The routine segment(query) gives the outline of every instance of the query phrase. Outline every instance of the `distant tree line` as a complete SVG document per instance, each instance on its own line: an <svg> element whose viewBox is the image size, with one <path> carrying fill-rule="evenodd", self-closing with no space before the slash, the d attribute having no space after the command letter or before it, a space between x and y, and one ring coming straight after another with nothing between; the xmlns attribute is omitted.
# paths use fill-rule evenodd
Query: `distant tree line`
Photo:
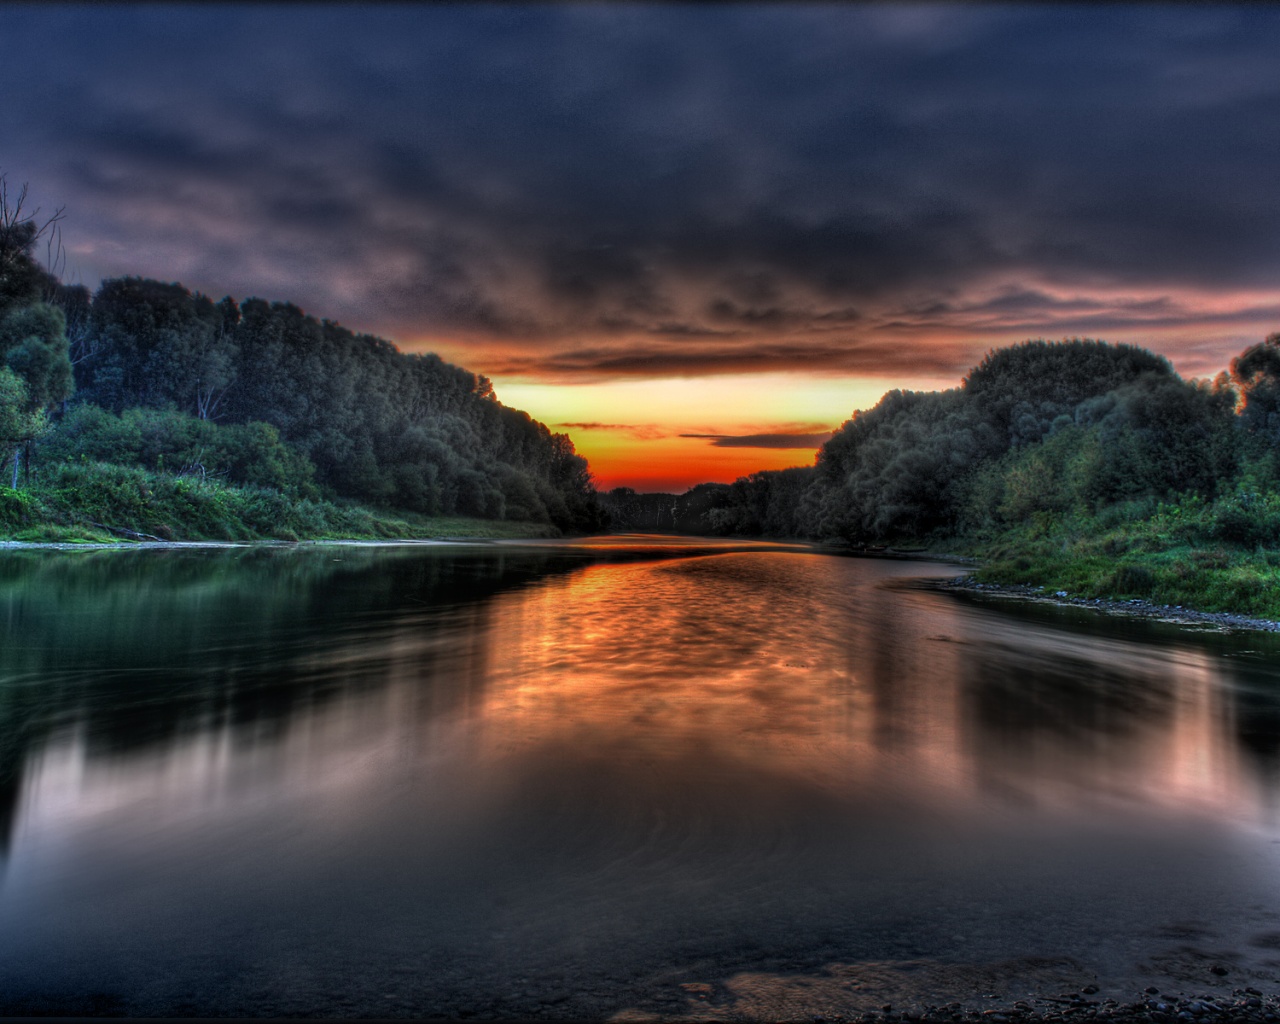
<svg viewBox="0 0 1280 1024"><path fill-rule="evenodd" d="M334 496L421 513L544 522L573 533L597 530L605 524L585 459L576 454L570 438L497 401L489 380L432 356L401 353L390 342L308 315L291 303L209 298L179 285L130 276L106 281L94 292L61 283L34 257L42 227L6 200L0 228L0 474L14 486L45 464L82 460L130 465L276 488L297 496Z"/></svg>
<svg viewBox="0 0 1280 1024"><path fill-rule="evenodd" d="M689 532L840 540L857 545L956 535L989 535L1036 518L1075 514L1092 515L1116 505L1173 501L1188 497L1246 507L1255 497L1280 491L1280 334L1274 334L1233 360L1230 371L1211 381L1181 379L1166 359L1134 346L1083 339L1029 342L993 351L956 388L940 392L891 391L872 409L855 413L819 451L813 467L752 474L729 485L701 485L697 511L672 528ZM615 490L602 497L616 517L638 498ZM1237 527L1223 526L1224 539L1257 542L1258 528ZM661 500L684 508L691 503L671 495Z"/></svg>

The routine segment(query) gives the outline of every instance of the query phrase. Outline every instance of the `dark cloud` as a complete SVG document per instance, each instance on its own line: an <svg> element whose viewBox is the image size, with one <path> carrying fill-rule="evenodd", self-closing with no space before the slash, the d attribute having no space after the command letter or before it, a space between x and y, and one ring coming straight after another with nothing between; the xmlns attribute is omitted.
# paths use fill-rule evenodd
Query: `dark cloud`
<svg viewBox="0 0 1280 1024"><path fill-rule="evenodd" d="M828 430L820 433L771 433L746 435L694 434L680 434L679 437L706 439L715 447L777 449L817 449L832 436L832 431Z"/></svg>
<svg viewBox="0 0 1280 1024"><path fill-rule="evenodd" d="M102 6L8 8L0 119L6 169L48 206L68 205L69 266L85 279L139 272L214 292L292 299L315 313L400 338L448 337L460 345L510 341L509 354L481 371L637 376L799 368L890 375L964 370L980 337L1150 330L1153 339L1200 325L1237 333L1280 318L1280 195L1273 183L1280 156L1280 10L1263 6L679 6L511 5L262 7Z"/></svg>
<svg viewBox="0 0 1280 1024"><path fill-rule="evenodd" d="M1031 290L1020 290L974 302L940 303L900 310L896 318L881 322L880 327L915 332L932 329L982 334L1031 332L1052 336L1062 336L1144 329L1154 331L1191 325L1205 328L1253 324L1270 321L1280 322L1280 301L1258 304L1239 300L1229 308L1202 308L1166 295L1150 298L1092 298L1085 296L1058 297Z"/></svg>
<svg viewBox="0 0 1280 1024"><path fill-rule="evenodd" d="M669 432L660 426L649 424L616 424L600 422L564 422L555 424L558 427L567 429L605 431L623 433L639 440L653 440L664 437L669 436Z"/></svg>
<svg viewBox="0 0 1280 1024"><path fill-rule="evenodd" d="M861 343L821 343L777 341L733 346L687 344L667 347L633 344L623 346L562 349L536 354L490 354L485 357L495 376L516 376L537 373L552 379L601 379L635 377L693 377L713 374L788 371L819 368L834 373L879 377L909 376L947 377L960 375L974 364L973 346L936 344L917 349L891 342Z"/></svg>

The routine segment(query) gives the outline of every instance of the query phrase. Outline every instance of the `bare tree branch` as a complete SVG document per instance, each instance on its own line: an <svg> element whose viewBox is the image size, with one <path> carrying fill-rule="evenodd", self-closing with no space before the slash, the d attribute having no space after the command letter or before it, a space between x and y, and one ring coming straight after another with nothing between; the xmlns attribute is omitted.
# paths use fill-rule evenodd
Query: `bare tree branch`
<svg viewBox="0 0 1280 1024"><path fill-rule="evenodd" d="M65 271L67 260L66 251L63 244L61 224L53 220L53 230L49 232L46 242L46 253L45 266L47 271L55 278L60 280ZM59 208L57 219L61 220L63 208Z"/></svg>
<svg viewBox="0 0 1280 1024"><path fill-rule="evenodd" d="M5 263L12 263L22 256L28 256L41 238L45 238L49 272L56 276L60 264L65 268L65 254L62 244L60 223L65 217L65 206L60 206L42 222L39 220L41 209L37 208L28 214L25 210L30 185L24 183L15 198L11 200L7 176L0 170L0 259Z"/></svg>

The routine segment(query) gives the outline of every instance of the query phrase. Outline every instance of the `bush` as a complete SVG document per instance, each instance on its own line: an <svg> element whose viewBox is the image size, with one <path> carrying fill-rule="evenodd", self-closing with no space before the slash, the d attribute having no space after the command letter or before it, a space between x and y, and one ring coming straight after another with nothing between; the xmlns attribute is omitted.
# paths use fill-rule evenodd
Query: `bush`
<svg viewBox="0 0 1280 1024"><path fill-rule="evenodd" d="M29 495L22 491L16 490L0 485L0 529L10 532L17 530L29 524L33 518L32 500Z"/></svg>
<svg viewBox="0 0 1280 1024"><path fill-rule="evenodd" d="M259 486L278 488L292 495L316 497L319 493L312 481L315 469L308 459L282 441L275 427L259 422L224 426L170 409L134 408L116 414L86 403L71 410L39 445L42 462L101 462Z"/></svg>
<svg viewBox="0 0 1280 1024"><path fill-rule="evenodd" d="M1149 597L1155 588L1156 580L1154 573L1144 566L1130 565L1122 565L1116 569L1109 583L1110 589L1117 595L1128 596Z"/></svg>
<svg viewBox="0 0 1280 1024"><path fill-rule="evenodd" d="M1280 496L1269 494L1264 496L1253 493L1242 493L1220 501L1216 505L1213 518L1212 534L1217 539L1239 545L1253 547L1260 545L1275 546L1280 540Z"/></svg>

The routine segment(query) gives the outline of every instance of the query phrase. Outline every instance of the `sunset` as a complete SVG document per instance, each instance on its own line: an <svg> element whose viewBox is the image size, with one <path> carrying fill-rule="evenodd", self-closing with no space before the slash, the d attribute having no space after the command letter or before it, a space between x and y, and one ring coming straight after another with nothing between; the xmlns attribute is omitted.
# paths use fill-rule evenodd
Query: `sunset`
<svg viewBox="0 0 1280 1024"><path fill-rule="evenodd" d="M1030 338L1095 337L1139 344L1170 357L1181 374L1211 376L1280 321L1280 212L1270 171L1276 161L1274 52L1280 21L1266 8L1049 7L913 5L856 7L512 6L317 8L228 7L14 8L4 15L9 35L24 42L0 71L6 89L4 170L46 210L64 205L65 278L87 284L128 273L178 282L209 295L278 299L414 351L432 351L495 382L498 398L550 422L615 422L621 430L566 428L605 484L665 488L811 462L815 448L712 451L679 433L786 433L797 422L830 430L892 388L953 387L989 348Z"/></svg>
<svg viewBox="0 0 1280 1024"><path fill-rule="evenodd" d="M968 1024L1277 1024L1280 997L1280 8L1267 5L900 3L15 4L0 13L0 745L0 1017L55 1018Z"/></svg>

